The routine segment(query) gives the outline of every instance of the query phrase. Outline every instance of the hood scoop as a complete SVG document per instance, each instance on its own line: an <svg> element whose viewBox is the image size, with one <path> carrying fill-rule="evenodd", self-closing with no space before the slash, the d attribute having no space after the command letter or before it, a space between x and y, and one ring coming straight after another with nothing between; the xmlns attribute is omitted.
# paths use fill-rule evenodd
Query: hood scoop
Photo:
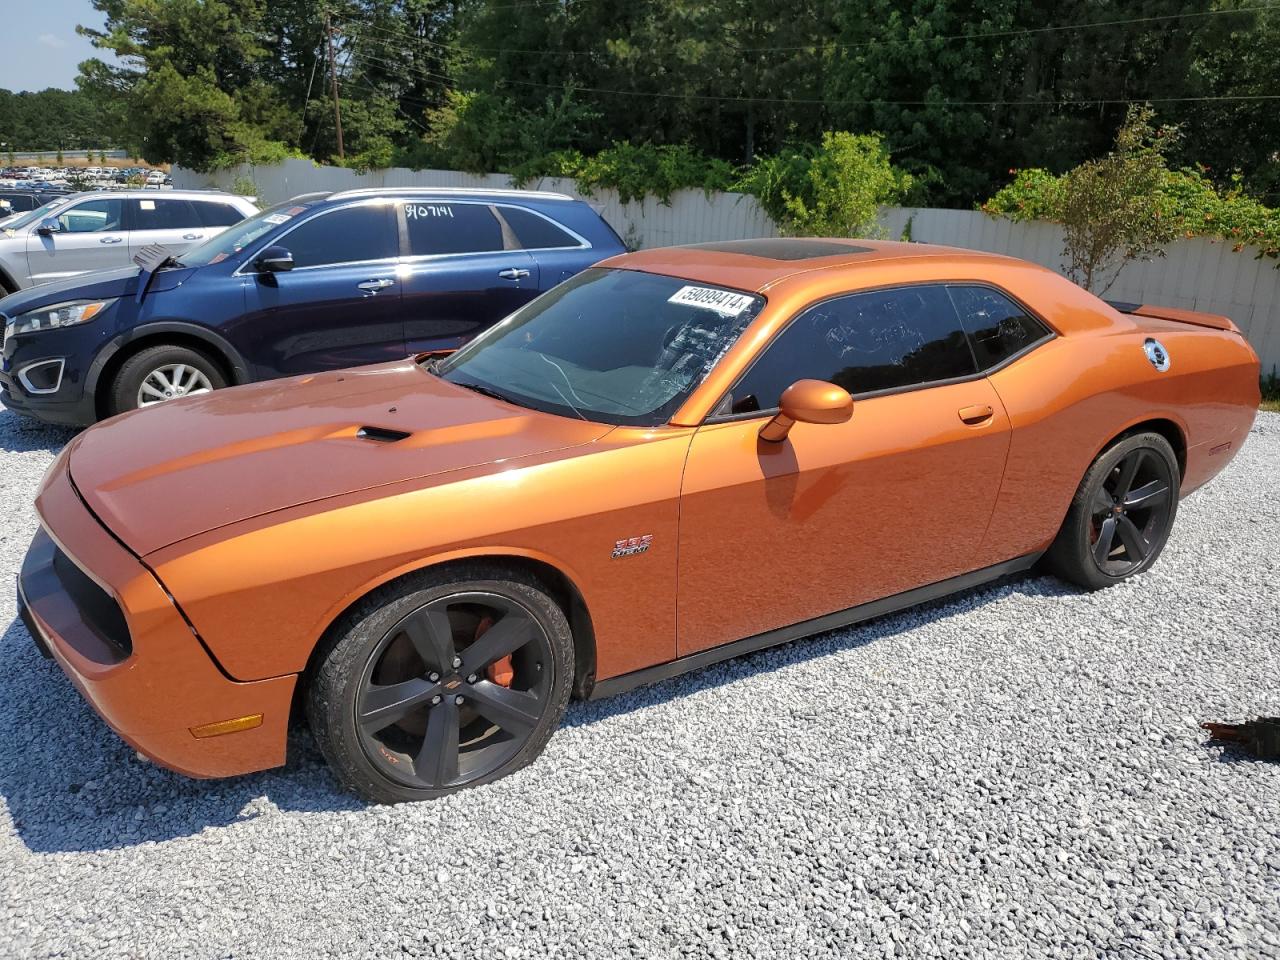
<svg viewBox="0 0 1280 960"><path fill-rule="evenodd" d="M406 439L412 434L408 432L394 429L365 425L360 427L355 434L356 438L382 443L394 443Z"/></svg>

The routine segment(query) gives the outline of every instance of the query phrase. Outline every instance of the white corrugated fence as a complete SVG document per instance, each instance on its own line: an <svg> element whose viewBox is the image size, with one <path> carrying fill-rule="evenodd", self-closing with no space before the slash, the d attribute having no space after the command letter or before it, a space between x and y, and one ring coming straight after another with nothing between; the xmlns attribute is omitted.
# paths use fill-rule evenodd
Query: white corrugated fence
<svg viewBox="0 0 1280 960"><path fill-rule="evenodd" d="M1161 259L1127 265L1105 296L1109 298L1225 314L1240 326L1263 361L1264 372L1280 368L1280 270L1275 259L1261 259L1252 247L1236 252L1225 242L1199 238L1175 242ZM613 189L583 196L572 179L549 178L529 183L528 188L561 192L589 200L631 246L647 247L777 235L778 228L753 196L682 189L665 204L655 198L623 204ZM239 177L251 180L260 199L272 204L306 192L387 186L510 187L509 177L498 174L476 175L453 171L395 168L358 174L348 169L318 165L306 160L289 160L275 167L243 167L206 176L176 166L173 171L175 186L189 188L212 187L230 190ZM1062 230L1047 223L1015 223L974 211L921 208L887 208L880 219L888 238L901 237L909 221L912 240L1013 255L1061 270Z"/></svg>

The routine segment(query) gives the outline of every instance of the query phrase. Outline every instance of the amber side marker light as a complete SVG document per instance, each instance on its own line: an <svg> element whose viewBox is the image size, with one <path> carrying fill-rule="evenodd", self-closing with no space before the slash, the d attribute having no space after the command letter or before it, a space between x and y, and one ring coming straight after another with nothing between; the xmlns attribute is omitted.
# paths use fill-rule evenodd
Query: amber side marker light
<svg viewBox="0 0 1280 960"><path fill-rule="evenodd" d="M251 715L204 724L190 728L191 735L200 739L213 737L252 729L261 726L263 721L263 714L259 713Z"/></svg>

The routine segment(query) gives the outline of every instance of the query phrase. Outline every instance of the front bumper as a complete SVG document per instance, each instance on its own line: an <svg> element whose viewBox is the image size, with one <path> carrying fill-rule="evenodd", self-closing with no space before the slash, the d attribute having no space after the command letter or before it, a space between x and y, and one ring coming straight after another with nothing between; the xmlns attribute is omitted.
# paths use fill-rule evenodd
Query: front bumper
<svg viewBox="0 0 1280 960"><path fill-rule="evenodd" d="M111 536L83 504L70 479L65 454L50 471L36 503L42 525L26 555L18 583L20 612L38 644L53 657L90 704L125 741L158 764L192 777L224 777L284 764L287 728L296 675L251 682L232 681L213 661L153 573ZM191 728L261 713L261 725L235 733L197 738Z"/></svg>
<svg viewBox="0 0 1280 960"><path fill-rule="evenodd" d="M82 396L70 401L30 394L24 390L17 380L4 372L0 372L0 404L18 414L53 424L77 427L91 425L96 419L96 407L92 397Z"/></svg>
<svg viewBox="0 0 1280 960"><path fill-rule="evenodd" d="M106 333L104 329L69 328L8 337L0 350L0 404L19 414L59 425L86 426L97 420L95 397L85 386L86 372ZM41 390L35 393L24 384L21 374L35 376L34 371L51 367L57 371L57 377L39 377Z"/></svg>

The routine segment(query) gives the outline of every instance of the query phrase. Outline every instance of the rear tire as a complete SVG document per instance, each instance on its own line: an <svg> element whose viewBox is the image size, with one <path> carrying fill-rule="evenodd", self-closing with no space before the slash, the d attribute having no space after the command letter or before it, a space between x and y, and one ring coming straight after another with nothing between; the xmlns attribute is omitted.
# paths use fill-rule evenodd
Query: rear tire
<svg viewBox="0 0 1280 960"><path fill-rule="evenodd" d="M319 748L341 783L370 802L385 803L430 799L498 779L526 766L541 753L566 710L574 673L574 645L565 614L536 579L516 571L481 563L416 574L368 596L335 625L320 652L306 694L307 718Z"/></svg>
<svg viewBox="0 0 1280 960"><path fill-rule="evenodd" d="M1045 557L1047 567L1059 577L1091 590L1108 587L1148 570L1163 550L1176 516L1180 473L1174 450L1163 436L1153 433L1142 433L1122 439L1100 454L1083 478L1056 538Z"/></svg>
<svg viewBox="0 0 1280 960"><path fill-rule="evenodd" d="M227 379L216 362L205 353L183 346L163 344L145 348L126 360L113 379L108 397L107 414L112 415L138 409L143 398L154 403L207 392L227 386Z"/></svg>

